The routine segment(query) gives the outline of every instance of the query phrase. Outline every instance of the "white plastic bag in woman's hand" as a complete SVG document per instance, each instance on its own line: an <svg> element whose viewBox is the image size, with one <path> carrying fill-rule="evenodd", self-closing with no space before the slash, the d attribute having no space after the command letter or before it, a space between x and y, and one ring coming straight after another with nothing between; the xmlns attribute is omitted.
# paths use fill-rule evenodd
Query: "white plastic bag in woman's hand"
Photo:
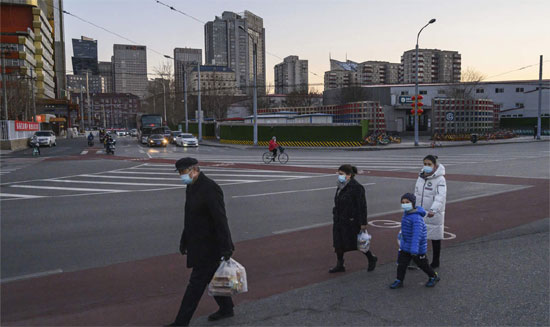
<svg viewBox="0 0 550 327"><path fill-rule="evenodd" d="M368 234L367 230L364 230L358 234L357 239L357 246L358 250L364 253L368 252L370 247L370 241L372 237L370 234Z"/></svg>
<svg viewBox="0 0 550 327"><path fill-rule="evenodd" d="M226 261L222 260L222 261L213 278L208 287L208 294L211 296L231 296L235 294L248 292L246 272L245 268L235 260L231 258L230 260Z"/></svg>

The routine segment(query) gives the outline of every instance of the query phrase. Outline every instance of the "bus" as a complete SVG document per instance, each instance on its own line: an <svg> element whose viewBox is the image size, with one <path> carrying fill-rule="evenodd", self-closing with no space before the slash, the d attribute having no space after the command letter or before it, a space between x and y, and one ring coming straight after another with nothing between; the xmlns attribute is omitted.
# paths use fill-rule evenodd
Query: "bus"
<svg viewBox="0 0 550 327"><path fill-rule="evenodd" d="M142 143L146 145L148 136L156 132L162 134L163 132L163 122L162 115L154 114L142 114L137 116L137 136L138 142Z"/></svg>

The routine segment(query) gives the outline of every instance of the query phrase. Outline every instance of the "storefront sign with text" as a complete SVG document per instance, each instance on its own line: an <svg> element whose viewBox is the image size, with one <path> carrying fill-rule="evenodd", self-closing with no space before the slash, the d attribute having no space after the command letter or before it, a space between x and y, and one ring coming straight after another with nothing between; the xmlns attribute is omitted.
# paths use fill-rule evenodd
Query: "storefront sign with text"
<svg viewBox="0 0 550 327"><path fill-rule="evenodd" d="M15 130L18 131L39 131L40 129L40 123L21 121L15 121Z"/></svg>

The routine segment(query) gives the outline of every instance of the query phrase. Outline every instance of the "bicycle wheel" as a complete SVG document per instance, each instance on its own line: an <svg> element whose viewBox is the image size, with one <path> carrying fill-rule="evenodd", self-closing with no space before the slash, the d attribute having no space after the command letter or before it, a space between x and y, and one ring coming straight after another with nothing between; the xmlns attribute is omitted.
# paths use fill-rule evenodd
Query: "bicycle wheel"
<svg viewBox="0 0 550 327"><path fill-rule="evenodd" d="M265 152L264 154L263 152L262 159L265 164L271 163L270 162L272 161L273 155L271 152Z"/></svg>
<svg viewBox="0 0 550 327"><path fill-rule="evenodd" d="M286 164L288 162L289 158L288 154L284 153L281 153L278 157L279 162L282 164Z"/></svg>

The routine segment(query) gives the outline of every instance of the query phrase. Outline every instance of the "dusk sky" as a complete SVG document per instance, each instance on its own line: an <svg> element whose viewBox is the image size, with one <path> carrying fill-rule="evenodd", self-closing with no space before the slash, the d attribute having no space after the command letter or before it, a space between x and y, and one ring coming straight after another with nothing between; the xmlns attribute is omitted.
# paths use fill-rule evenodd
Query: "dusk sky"
<svg viewBox="0 0 550 327"><path fill-rule="evenodd" d="M192 1L165 0L164 2L204 22L213 20L224 11L243 13L245 9L263 18L266 35L267 84L274 83L273 67L289 55L297 55L302 59L309 59L310 85L319 91L323 90L323 73L329 69L329 52L333 59L358 61L375 60L399 62L403 51L414 49L417 31L433 17L438 21L427 27L421 34L419 47L459 51L462 56L462 70L471 68L485 75L487 80L511 80L538 79L539 56L544 54L544 78L550 78L550 0L499 1L487 0L433 0L398 1L348 0L336 1L320 0L240 1L214 0ZM157 51L172 56L174 47L202 48L204 57L204 24L171 10L151 0L64 0L64 9L69 12ZM84 35L98 40L99 60L109 61L113 51L113 43L132 44L127 41L65 14L67 69L72 70L71 60L72 52L71 39ZM154 51L147 52L149 74L165 59ZM509 72L530 65L525 69Z"/></svg>

